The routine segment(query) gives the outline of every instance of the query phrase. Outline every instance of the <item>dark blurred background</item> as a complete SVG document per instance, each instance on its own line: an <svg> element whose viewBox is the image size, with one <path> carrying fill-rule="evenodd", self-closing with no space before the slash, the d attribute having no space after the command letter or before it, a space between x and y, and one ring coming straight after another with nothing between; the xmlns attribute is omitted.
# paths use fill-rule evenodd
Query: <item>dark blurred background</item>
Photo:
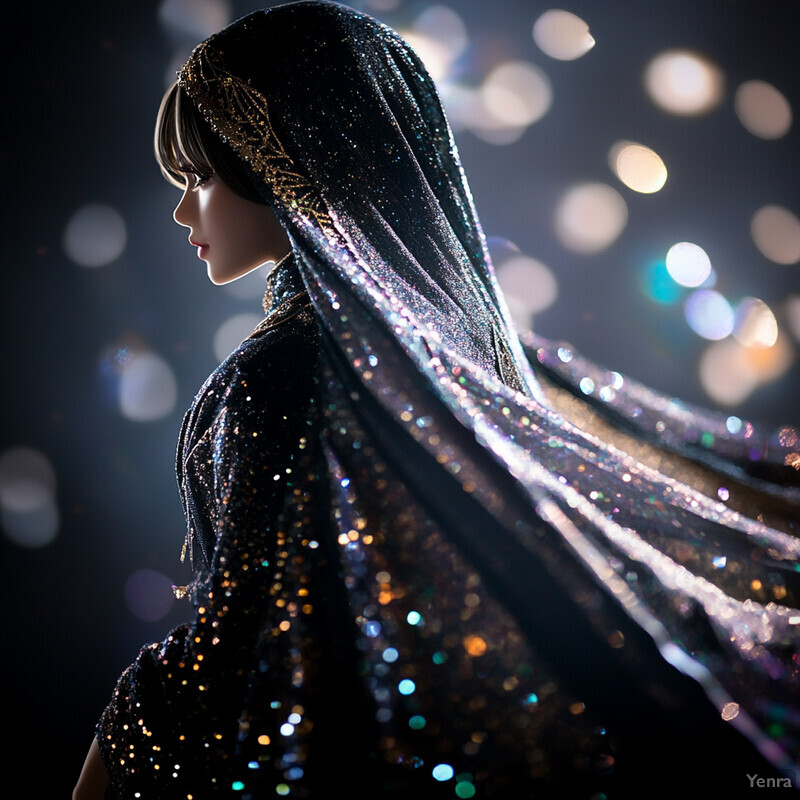
<svg viewBox="0 0 800 800"><path fill-rule="evenodd" d="M214 287L170 215L179 193L163 181L152 158L152 123L167 81L197 41L263 3L215 0L43 3L3 3L2 76L5 108L0 147L4 183L2 337L3 423L0 432L0 550L3 567L4 719L13 745L5 760L26 796L68 796L115 680L145 642L160 639L187 614L169 588L188 577L179 560L184 525L172 469L180 417L205 377L259 318L263 276L257 273L229 287ZM458 0L442 5L414 0L364 0L353 4L409 35L440 84L492 254L519 324L569 342L592 359L689 401L774 427L798 424L800 320L800 136L791 114L800 111L797 0L566 1L559 15L535 0Z"/></svg>

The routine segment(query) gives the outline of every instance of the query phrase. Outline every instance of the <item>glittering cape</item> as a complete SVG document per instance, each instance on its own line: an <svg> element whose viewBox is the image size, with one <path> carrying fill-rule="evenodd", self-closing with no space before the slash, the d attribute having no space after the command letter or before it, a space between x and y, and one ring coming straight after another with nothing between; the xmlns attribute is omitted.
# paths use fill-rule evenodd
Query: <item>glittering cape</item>
<svg viewBox="0 0 800 800"><path fill-rule="evenodd" d="M369 17L331 3L301 2L251 14L196 48L179 79L205 117L241 158L292 238L293 254L274 279L305 288L313 308L313 325L304 291L288 293L304 310L278 305L280 324L266 323L209 381L187 416L178 457L196 573L193 622L145 650L123 679L101 725L101 747L120 796L148 796L220 795L320 797L334 784L356 796L497 797L639 796L652 785L724 790L793 765L798 751L798 576L796 436L788 429L775 441L746 422L689 408L587 361L567 347L532 335L520 343L508 320L457 153L432 82L415 55L393 32Z"/></svg>

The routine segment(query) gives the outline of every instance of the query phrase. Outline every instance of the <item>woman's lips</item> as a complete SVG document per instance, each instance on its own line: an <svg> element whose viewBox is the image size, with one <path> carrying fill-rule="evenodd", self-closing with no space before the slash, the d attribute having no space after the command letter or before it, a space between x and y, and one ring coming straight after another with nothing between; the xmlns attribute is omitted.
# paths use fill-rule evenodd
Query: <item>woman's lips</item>
<svg viewBox="0 0 800 800"><path fill-rule="evenodd" d="M198 248L198 258L203 259L208 248L208 243L199 243L194 241L190 239L190 244Z"/></svg>

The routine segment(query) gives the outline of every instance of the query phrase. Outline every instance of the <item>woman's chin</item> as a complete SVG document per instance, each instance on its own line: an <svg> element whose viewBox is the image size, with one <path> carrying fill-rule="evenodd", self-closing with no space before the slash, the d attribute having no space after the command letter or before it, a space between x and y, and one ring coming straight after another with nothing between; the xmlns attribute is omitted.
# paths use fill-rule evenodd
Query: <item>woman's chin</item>
<svg viewBox="0 0 800 800"><path fill-rule="evenodd" d="M216 268L209 262L207 265L207 274L209 279L214 285L221 286L228 284L236 280L244 274L243 272L227 270L223 270Z"/></svg>
<svg viewBox="0 0 800 800"><path fill-rule="evenodd" d="M214 285L222 286L234 282L260 268L266 266L270 272L275 265L277 260L269 259L245 268L224 270L216 268L209 262L207 266L207 273L210 280Z"/></svg>

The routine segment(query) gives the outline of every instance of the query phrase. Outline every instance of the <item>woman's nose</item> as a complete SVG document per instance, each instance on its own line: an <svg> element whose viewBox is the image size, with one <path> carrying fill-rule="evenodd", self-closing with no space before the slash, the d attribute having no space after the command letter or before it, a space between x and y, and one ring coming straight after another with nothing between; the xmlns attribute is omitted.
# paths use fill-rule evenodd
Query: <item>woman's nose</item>
<svg viewBox="0 0 800 800"><path fill-rule="evenodd" d="M185 227L191 227L191 200L192 194L188 186L184 190L181 198L173 212L173 218L176 223Z"/></svg>

